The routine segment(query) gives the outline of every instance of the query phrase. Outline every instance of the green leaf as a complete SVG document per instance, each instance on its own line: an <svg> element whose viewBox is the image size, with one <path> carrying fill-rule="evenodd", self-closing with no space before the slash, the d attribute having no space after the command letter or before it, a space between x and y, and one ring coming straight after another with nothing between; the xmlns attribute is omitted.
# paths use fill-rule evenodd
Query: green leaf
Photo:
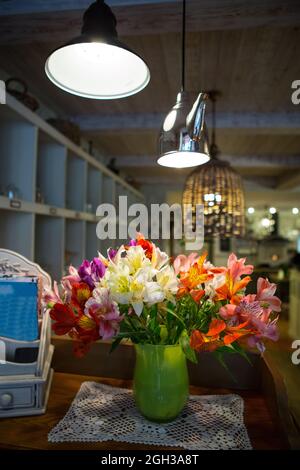
<svg viewBox="0 0 300 470"><path fill-rule="evenodd" d="M179 341L180 344L188 360L189 359L191 362L196 363L197 363L197 359L195 351L191 348L190 344L190 340L189 335L188 335L186 330L184 330L181 335Z"/></svg>
<svg viewBox="0 0 300 470"><path fill-rule="evenodd" d="M164 325L160 325L160 343L162 344L166 344L166 341L168 337L168 331L166 326Z"/></svg>
<svg viewBox="0 0 300 470"><path fill-rule="evenodd" d="M228 367L225 361L224 362L223 353L225 351L219 351L224 348L222 346L222 348L219 348L215 351L213 353L216 358L220 363L226 370L229 375L234 382L237 383L237 381L235 377L232 373L230 369ZM225 348L230 349L225 346L224 349Z"/></svg>
<svg viewBox="0 0 300 470"><path fill-rule="evenodd" d="M109 353L112 353L117 347L120 343L122 341L123 337L121 335L119 336L112 342L111 347Z"/></svg>

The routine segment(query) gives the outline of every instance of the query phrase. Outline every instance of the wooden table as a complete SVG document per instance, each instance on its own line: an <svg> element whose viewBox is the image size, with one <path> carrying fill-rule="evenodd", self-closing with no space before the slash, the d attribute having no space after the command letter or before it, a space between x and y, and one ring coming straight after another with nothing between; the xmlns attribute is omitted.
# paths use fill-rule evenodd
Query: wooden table
<svg viewBox="0 0 300 470"><path fill-rule="evenodd" d="M41 416L4 419L0 419L0 449L33 449L37 450L46 449L72 449L122 450L157 449L157 447L108 441L100 443L64 443L58 444L48 443L47 438L48 433L66 413L82 382L87 381L95 381L119 387L131 387L131 381L127 380L103 378L63 373L55 373L50 394L47 413ZM245 422L253 448L258 449L286 449L287 445L280 429L270 412L263 394L258 391L233 391L243 397L245 404ZM213 389L191 386L190 390L191 394L216 394L233 393L231 389ZM161 447L166 450L172 448Z"/></svg>

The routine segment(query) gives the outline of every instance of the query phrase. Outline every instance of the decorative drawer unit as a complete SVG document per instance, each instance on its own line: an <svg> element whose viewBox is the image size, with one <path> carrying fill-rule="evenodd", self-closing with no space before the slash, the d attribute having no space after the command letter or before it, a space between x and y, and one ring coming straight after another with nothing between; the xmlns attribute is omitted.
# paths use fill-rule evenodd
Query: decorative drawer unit
<svg viewBox="0 0 300 470"><path fill-rule="evenodd" d="M23 290L13 291L17 299L29 296L31 300L31 311L27 318L27 324L25 317L22 325L22 308L17 314L18 318L14 318L14 298L10 288L7 295L2 292L2 298L0 302L0 318L2 314L1 332L9 333L11 337L5 336L0 336L0 417L9 417L41 414L45 412L47 404L53 373L51 364L54 348L51 344L51 320L47 311L43 311L38 319L38 286L51 288L51 278L39 266L29 261L22 256L8 250L0 249L0 267L2 276L5 269L8 273L15 272L24 273L29 281L29 289L25 287L25 295ZM10 286L15 283L3 282L0 286ZM26 282L17 282L16 283L24 286ZM36 314L36 324L33 323ZM30 279L35 279L32 283ZM32 336L33 340L29 341Z"/></svg>

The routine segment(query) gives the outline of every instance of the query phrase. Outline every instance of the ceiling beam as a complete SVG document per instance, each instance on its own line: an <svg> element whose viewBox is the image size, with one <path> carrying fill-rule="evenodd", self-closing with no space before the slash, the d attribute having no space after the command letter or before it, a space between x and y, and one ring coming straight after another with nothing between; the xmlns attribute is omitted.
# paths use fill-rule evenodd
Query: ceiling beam
<svg viewBox="0 0 300 470"><path fill-rule="evenodd" d="M223 113L219 112L217 116L216 128L221 129L231 129L242 130L248 133L263 134L300 134L300 113L292 112L267 113L245 112L231 112ZM81 131L101 132L118 131L126 132L128 130L159 130L166 115L162 113L136 113L108 115L81 115L70 117L72 121L79 125ZM208 126L212 126L211 113L206 113L206 122Z"/></svg>
<svg viewBox="0 0 300 470"><path fill-rule="evenodd" d="M70 38L77 36L81 28L82 14L89 2L65 0L59 1L42 0L29 2L13 0L9 0L0 2L0 44L32 43L36 41L43 42L65 42ZM300 3L293 0L251 0L236 0L232 2L224 0L189 0L186 14L187 31L204 31L227 30L261 27L274 27L299 26L300 14ZM153 0L142 0L122 1L112 0L111 4L118 21L118 31L120 36L141 35L147 35L177 32L181 31L181 1L169 0L160 2ZM24 11L28 4L28 12Z"/></svg>
<svg viewBox="0 0 300 470"><path fill-rule="evenodd" d="M265 156L249 155L245 156L225 155L221 155L220 159L229 162L233 167L242 169L247 168L280 168L285 169L300 168L300 155L293 155L283 156L279 155ZM157 166L156 160L157 156L118 156L116 157L112 156L115 160L115 166L118 168L152 168Z"/></svg>
<svg viewBox="0 0 300 470"><path fill-rule="evenodd" d="M296 172L294 172L291 174L285 175L279 178L279 181L277 185L277 189L284 190L290 190L295 188L299 186L300 188L300 171Z"/></svg>
<svg viewBox="0 0 300 470"><path fill-rule="evenodd" d="M20 15L38 13L43 13L67 11L74 11L78 10L82 12L89 7L94 0L28 0L24 1L16 0L0 0L0 16ZM112 8L123 6L148 5L167 3L172 4L180 3L182 0L106 0L106 3Z"/></svg>

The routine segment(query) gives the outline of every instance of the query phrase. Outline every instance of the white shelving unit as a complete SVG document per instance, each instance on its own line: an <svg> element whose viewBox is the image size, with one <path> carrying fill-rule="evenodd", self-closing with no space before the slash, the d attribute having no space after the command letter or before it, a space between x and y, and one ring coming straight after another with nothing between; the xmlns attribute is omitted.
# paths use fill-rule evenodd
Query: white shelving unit
<svg viewBox="0 0 300 470"><path fill-rule="evenodd" d="M97 250L105 252L109 246L114 246L114 242L97 240L96 229L98 219L95 214L98 205L107 202L114 204L117 210L118 195L128 195L128 204L144 201L143 195L117 175L110 171L101 163L11 96L7 95L6 105L0 105L0 193L6 193L9 187L17 187L17 193L12 197L0 194L0 247L13 250L38 263L55 279L59 279L63 274L67 265L71 263L76 267L85 258L90 259L97 254ZM43 196L43 203L36 202L37 187Z"/></svg>

